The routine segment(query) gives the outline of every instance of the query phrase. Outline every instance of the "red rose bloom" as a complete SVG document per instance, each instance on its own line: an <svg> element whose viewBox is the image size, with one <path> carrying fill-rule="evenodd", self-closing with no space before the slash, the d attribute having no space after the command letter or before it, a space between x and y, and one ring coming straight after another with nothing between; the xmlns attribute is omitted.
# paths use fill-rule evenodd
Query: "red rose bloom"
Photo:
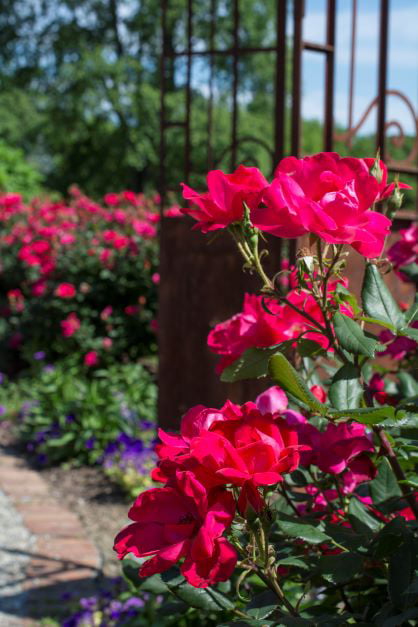
<svg viewBox="0 0 418 627"><path fill-rule="evenodd" d="M381 253L385 239L389 232L391 222L386 216L371 209L374 204L392 192L393 188L386 185L386 180L379 184L375 177L369 171L370 164L367 160L348 157L341 158L337 153L324 153L300 159L289 157L283 159L276 170L273 182L263 193L263 201L266 206L255 210L252 214L253 223L260 229L280 237L297 237L306 233L314 233L327 242L338 244L349 244L362 255L369 258L377 257Z"/></svg>
<svg viewBox="0 0 418 627"><path fill-rule="evenodd" d="M203 233L223 228L234 222L242 220L244 209L244 201L250 209L257 207L260 202L263 190L268 186L268 182L257 168L240 165L233 174L226 174L219 170L210 171L207 176L208 193L200 194L183 183L183 197L192 204L193 209L182 209L183 213L192 217L198 222L195 228L199 228Z"/></svg>
<svg viewBox="0 0 418 627"><path fill-rule="evenodd" d="M247 480L257 485L272 485L281 481L283 473L291 472L298 466L300 448L296 430L292 428L278 415L262 414L254 403L250 402L239 407L228 401L220 411L199 406L192 409L183 416L180 436L168 434L159 429L159 435L163 443L156 449L161 460L159 469L153 476L157 481L172 476L178 468L192 470L206 486L224 485L231 483L241 487Z"/></svg>
<svg viewBox="0 0 418 627"><path fill-rule="evenodd" d="M128 515L134 522L119 533L115 540L114 548L120 559L130 552L139 557L154 556L141 566L139 574L144 577L165 571L182 559L181 571L189 583L196 587L206 587L220 581L225 581L232 575L237 559L235 550L222 535L232 522L235 512L235 504L232 494L220 488L209 492L196 479L191 472L178 472L175 478L167 487L148 490L140 494Z"/></svg>
<svg viewBox="0 0 418 627"><path fill-rule="evenodd" d="M55 290L54 294L60 298L67 299L73 298L76 294L76 289L74 285L70 283L60 283Z"/></svg>

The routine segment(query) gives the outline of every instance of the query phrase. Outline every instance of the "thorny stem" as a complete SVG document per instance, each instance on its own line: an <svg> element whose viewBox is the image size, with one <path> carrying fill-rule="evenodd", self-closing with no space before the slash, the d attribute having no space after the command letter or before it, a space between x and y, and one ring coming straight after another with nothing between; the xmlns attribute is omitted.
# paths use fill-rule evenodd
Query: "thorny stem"
<svg viewBox="0 0 418 627"><path fill-rule="evenodd" d="M250 569L256 573L261 580L265 583L267 587L275 593L279 600L285 607L291 615L296 617L300 615L298 612L288 600L285 595L277 580L276 574L273 569L274 567L268 565L268 563L263 567L259 566L254 559L248 561L248 556L245 556L244 561L247 569ZM257 546L263 543L256 533L254 535ZM268 558L268 541L266 541L266 553Z"/></svg>
<svg viewBox="0 0 418 627"><path fill-rule="evenodd" d="M277 299L285 304L307 320L323 334L326 336L331 346L333 346L335 352L344 363L348 363L347 359L336 343L330 322L328 318L326 310L327 298L327 284L333 269L338 260L342 250L342 245L338 246L338 251L331 263L327 273L324 278L324 290L323 303L317 301L322 311L325 323L325 327L317 321L307 312L298 308L281 294L274 286L272 282L267 276L261 263L257 248L252 252L245 241L245 248L231 228L231 232L246 263L252 266L256 271L263 283L263 290L274 294ZM321 253L321 265L322 263L322 251ZM319 243L319 251L320 249L320 241Z"/></svg>
<svg viewBox="0 0 418 627"><path fill-rule="evenodd" d="M281 485L279 489L282 495L285 499L287 503L292 509L297 516L300 518L301 514L294 504L293 502L287 493L287 486L286 484L282 486Z"/></svg>
<svg viewBox="0 0 418 627"><path fill-rule="evenodd" d="M292 616L299 616L299 614L293 606L288 600L285 595L281 587L277 581L276 576L272 573L270 569L266 569L267 572L264 571L255 564L251 565L255 571L260 578L277 596L281 602L286 608Z"/></svg>

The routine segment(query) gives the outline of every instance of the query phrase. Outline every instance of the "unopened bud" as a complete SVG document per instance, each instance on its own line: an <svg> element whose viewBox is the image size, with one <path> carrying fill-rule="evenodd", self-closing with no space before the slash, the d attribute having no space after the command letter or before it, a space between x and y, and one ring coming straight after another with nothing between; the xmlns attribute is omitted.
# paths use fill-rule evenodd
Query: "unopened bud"
<svg viewBox="0 0 418 627"><path fill-rule="evenodd" d="M382 182L383 178L383 171L380 165L380 150L378 150L372 167L370 171L370 172L376 179L379 184Z"/></svg>

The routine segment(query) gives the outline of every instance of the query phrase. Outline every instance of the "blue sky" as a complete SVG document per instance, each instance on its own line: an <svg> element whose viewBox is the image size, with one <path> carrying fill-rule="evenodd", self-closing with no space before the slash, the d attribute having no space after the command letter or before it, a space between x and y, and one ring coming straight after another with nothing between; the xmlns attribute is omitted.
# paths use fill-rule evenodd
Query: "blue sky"
<svg viewBox="0 0 418 627"><path fill-rule="evenodd" d="M390 0L389 61L388 88L399 90L411 100L416 114L418 107L418 0ZM379 19L379 0L357 0L358 8L356 56L354 112L354 123L358 120L369 104L377 94L377 74ZM338 12L337 16L336 49L335 120L346 128L348 115L348 94L351 30L352 0L337 0ZM323 87L324 65L320 54L305 52L303 71L303 118L321 118L318 112L323 110ZM306 10L303 36L305 40L320 42L325 41L325 0L306 0ZM413 119L405 104L398 97L390 96L387 102L387 120L394 119L401 122L406 132L412 133L414 128ZM373 132L376 124L375 110L369 117L362 129L363 133Z"/></svg>

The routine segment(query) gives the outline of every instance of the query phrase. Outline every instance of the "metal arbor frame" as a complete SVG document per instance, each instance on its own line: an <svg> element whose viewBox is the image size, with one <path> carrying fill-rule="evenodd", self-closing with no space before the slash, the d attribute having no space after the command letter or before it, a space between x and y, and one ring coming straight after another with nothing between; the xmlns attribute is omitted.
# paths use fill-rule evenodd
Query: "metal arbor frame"
<svg viewBox="0 0 418 627"><path fill-rule="evenodd" d="M241 55L250 55L258 53L275 53L276 78L275 83L275 121L274 148L271 152L272 163L277 163L284 154L285 103L286 28L288 4L287 0L277 0L276 39L276 46L257 47L241 46L239 42L240 15L239 0L232 0L231 4L233 16L232 47L216 48L214 44L217 0L210 0L210 22L208 48L196 50L193 46L193 28L194 6L199 4L193 0L186 0L187 23L186 46L184 50L177 51L167 47L167 12L171 0L162 0L161 5L162 52L161 59L161 131L160 154L160 187L163 193L167 190L165 169L166 139L166 130L175 127L183 129L185 135L184 150L184 176L187 181L191 172L191 108L192 98L191 77L193 60L199 57L206 57L209 62L210 73L209 80L207 142L208 170L216 166L211 140L212 136L213 85L215 68L214 57L229 57L232 61L231 92L232 98L231 115L232 119L230 145L230 167L234 168L236 164L238 140L238 61ZM184 120L169 120L166 111L166 73L167 61L184 57L187 61L185 90L186 94L186 107ZM260 141L258 137L247 138L247 140Z"/></svg>
<svg viewBox="0 0 418 627"><path fill-rule="evenodd" d="M306 41L303 36L304 0L276 0L275 41L271 46L243 46L240 40L240 0L230 0L226 3L232 14L231 45L222 48L215 45L217 5L223 0L209 0L208 42L206 47L196 46L194 39L194 17L201 7L198 0L184 0L185 45L179 51L172 48L168 34L168 14L172 0L161 0L161 27L162 35L161 80L160 189L162 205L171 186L167 174L168 130L177 129L184 135L184 180L188 181L193 172L193 139L191 133L191 116L193 100L192 67L195 59L204 58L209 68L207 96L208 109L206 147L207 155L206 169L214 169L225 154L229 154L230 172L237 166L237 155L242 142L257 142L264 145L270 157L271 171L285 154L301 155L301 114L304 53L308 51L323 56L325 61L325 79L323 103L323 150L332 150L335 141L343 141L350 150L352 141L373 109L377 108L376 144L392 171L404 172L418 177L417 159L418 151L417 137L407 158L400 163L391 158L387 128L397 129L397 144L405 139L400 121L386 121L386 96L401 98L413 116L414 128L418 129L417 115L405 94L387 87L389 19L389 0L380 0L377 82L377 94L357 123L353 120L355 81L356 39L358 16L357 0L352 0L352 11L347 130L337 133L334 128L334 104L337 0L326 0L326 42ZM159 420L164 426L175 427L181 414L192 404L203 403L212 406L219 405L228 397L239 402L253 398L258 388L253 384L222 385L214 373L214 359L209 355L206 345L206 335L213 323L228 317L240 309L243 291L256 289L249 279L242 276L240 261L226 239L219 238L207 251L205 238L190 232L191 224L186 220L163 219L161 231L161 271L159 327L160 356L159 385ZM260 54L274 55L274 138L268 147L261 136L240 136L239 95L239 61L242 56ZM222 155L215 155L212 142L215 65L219 58L227 59L231 66L231 134ZM167 70L178 58L184 62L185 115L183 119L170 119L167 104L168 97ZM277 259L280 254L280 245L276 239L274 253ZM286 98L286 88L290 85L290 100ZM295 251L293 243L290 248L291 256Z"/></svg>
<svg viewBox="0 0 418 627"><path fill-rule="evenodd" d="M174 50L167 45L167 15L171 0L161 0L161 29L162 33L161 84L160 185L163 196L167 190L166 163L167 130L171 128L183 129L184 135L184 179L188 180L192 170L192 157L191 118L192 96L191 76L193 60L202 56L209 60L207 146L207 170L216 167L218 160L213 153L212 138L214 62L215 57L227 57L232 61L231 84L231 135L228 150L230 154L230 169L237 166L237 149L239 144L246 141L262 142L262 138L255 136L239 137L238 92L239 68L238 62L242 55L273 53L275 57L274 119L274 136L273 149L269 150L273 167L285 154L285 134L290 137L289 153L298 156L301 152L301 100L304 51L309 51L325 56L325 75L323 129L323 150L333 150L334 140L344 141L349 149L352 141L373 109L377 107L376 146L392 171L411 174L418 178L418 119L413 105L405 94L397 90L389 89L387 85L390 0L380 0L377 78L377 94L356 124L353 119L354 84L356 55L356 38L358 18L357 0L352 0L352 13L349 84L348 89L349 113L346 131L337 133L334 129L334 90L336 35L336 18L337 0L326 0L326 39L324 44L303 39L304 0L276 0L275 46L245 46L240 44L240 0L229 0L232 14L232 46L221 48L215 46L217 0L210 0L210 18L208 44L206 48L196 48L193 43L193 19L199 8L198 0L184 0L186 31L185 49ZM398 144L405 140L402 125L398 120L386 120L387 96L399 98L404 102L412 117L416 134L415 141L409 155L402 161L397 161L391 157L387 133L388 128L396 129L398 133L396 140ZM166 109L167 86L166 81L167 62L181 58L186 60L185 105L185 116L183 120L169 120ZM290 128L286 130L286 69L289 60L291 64L291 113ZM292 41L291 59L287 59L289 53L288 38Z"/></svg>

